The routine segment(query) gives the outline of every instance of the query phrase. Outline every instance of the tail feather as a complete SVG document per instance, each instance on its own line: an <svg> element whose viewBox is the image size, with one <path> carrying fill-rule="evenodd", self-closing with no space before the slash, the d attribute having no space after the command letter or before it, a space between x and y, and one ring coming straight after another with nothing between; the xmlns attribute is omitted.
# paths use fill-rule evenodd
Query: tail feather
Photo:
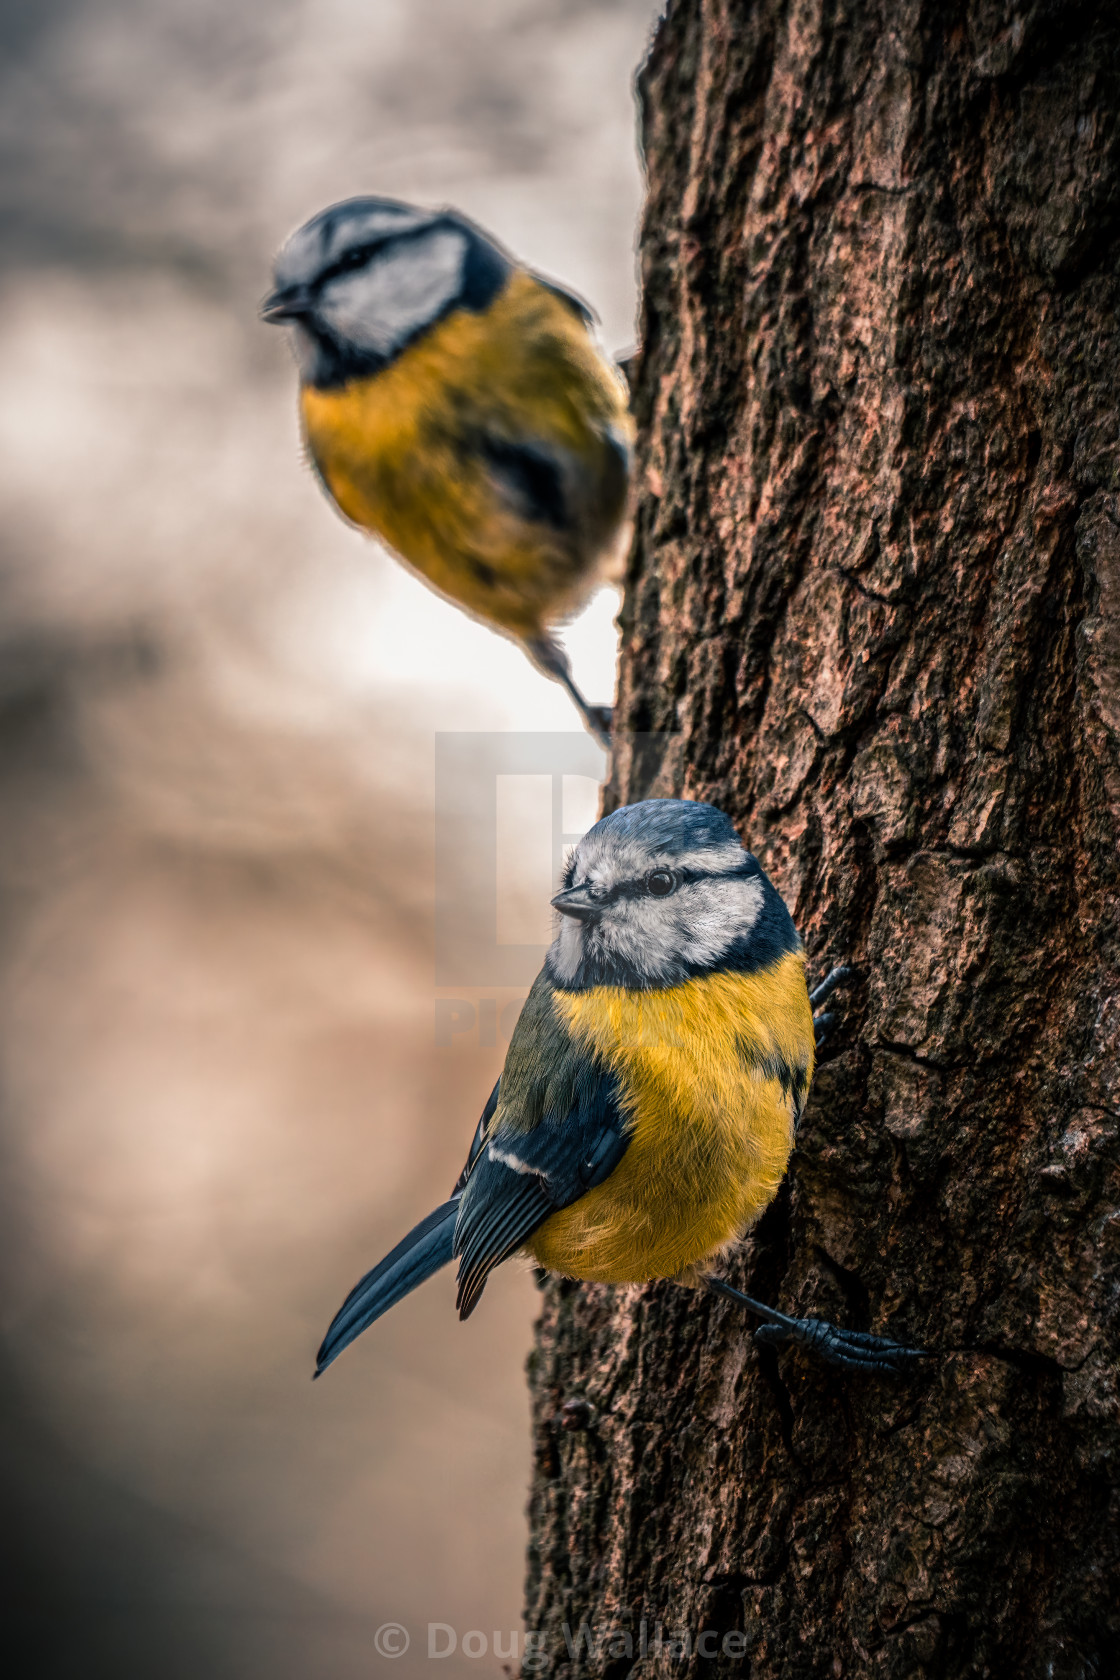
<svg viewBox="0 0 1120 1680"><path fill-rule="evenodd" d="M417 1225L381 1262L365 1275L345 1299L329 1328L317 1355L315 1377L319 1376L354 1339L407 1294L453 1258L453 1240L460 1199L456 1196L436 1209Z"/></svg>

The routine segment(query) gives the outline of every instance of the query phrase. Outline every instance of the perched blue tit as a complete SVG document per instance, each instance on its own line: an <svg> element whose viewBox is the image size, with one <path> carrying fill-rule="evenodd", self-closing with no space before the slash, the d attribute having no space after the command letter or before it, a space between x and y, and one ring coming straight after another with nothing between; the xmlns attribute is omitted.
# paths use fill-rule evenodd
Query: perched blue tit
<svg viewBox="0 0 1120 1680"><path fill-rule="evenodd" d="M329 207L292 234L275 264L275 289L261 308L265 321L292 324L301 379L301 413L309 454L343 517L380 539L436 590L485 623L521 642L538 667L566 686L592 733L607 738L610 708L588 706L573 682L566 656L551 632L586 601L619 541L625 513L633 430L624 377L597 346L591 309L571 292L523 266L465 217L452 210L427 210L378 197L360 197Z"/></svg>
<svg viewBox="0 0 1120 1680"><path fill-rule="evenodd" d="M566 1277L629 1284L664 1278L713 1289L765 1320L757 1336L768 1342L796 1341L844 1368L897 1372L922 1354L883 1338L785 1315L737 1291L706 1269L734 1247L778 1192L813 1073L816 1029L812 1007L851 971L837 970L810 997L802 945L783 901L724 813L706 803L656 799L621 808L591 827L573 853L554 904L560 928L517 1023L500 1078L482 1114L462 1173L450 1196L357 1284L334 1319L319 1351L317 1375L364 1329L435 1271L457 1258L459 1317L472 1313L492 1268L517 1252Z"/></svg>

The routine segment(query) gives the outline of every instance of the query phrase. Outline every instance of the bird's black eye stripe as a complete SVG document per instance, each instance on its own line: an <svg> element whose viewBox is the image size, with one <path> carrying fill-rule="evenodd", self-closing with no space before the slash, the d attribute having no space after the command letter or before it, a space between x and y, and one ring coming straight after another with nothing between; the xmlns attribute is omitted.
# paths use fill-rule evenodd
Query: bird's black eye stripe
<svg viewBox="0 0 1120 1680"><path fill-rule="evenodd" d="M723 881L755 877L760 873L759 865L754 857L748 857L740 868L729 870L705 870L683 867L656 869L640 879L620 882L607 889L590 887L596 903L604 908L622 899L636 899L648 896L667 896L679 886L708 880ZM573 856L563 877L563 887L567 889L575 885L576 861ZM656 877L670 883L659 891L649 885Z"/></svg>
<svg viewBox="0 0 1120 1680"><path fill-rule="evenodd" d="M680 886L705 881L727 881L757 876L760 871L756 860L752 857L742 867L731 870L704 870L677 866L653 871L639 879L618 883L606 891L601 890L596 894L598 904L605 906L622 899L635 899L650 896L666 896ZM651 889L650 883L655 877L665 877L671 884L666 890ZM573 885L572 880L566 878L565 886ZM575 870L571 868L570 873L574 877Z"/></svg>
<svg viewBox="0 0 1120 1680"><path fill-rule="evenodd" d="M707 880L727 880L757 876L760 872L758 862L752 857L740 867L727 871L700 870L684 868L677 871L678 878L683 884Z"/></svg>
<svg viewBox="0 0 1120 1680"><path fill-rule="evenodd" d="M402 229L386 231L348 249L316 276L316 285L322 285L338 275L364 267L373 256L391 246L403 246L425 239L435 230L458 225L453 218L439 218ZM482 302L469 302L469 307L485 307L492 297L497 285L492 283ZM494 250L493 258L500 266L503 283L510 265ZM489 269L484 261L482 266L486 273L476 277L476 283L485 282ZM475 241L484 252L490 249L485 241Z"/></svg>
<svg viewBox="0 0 1120 1680"><path fill-rule="evenodd" d="M344 253L332 264L321 272L318 282L323 283L341 274L362 268L385 242L382 238L352 248Z"/></svg>

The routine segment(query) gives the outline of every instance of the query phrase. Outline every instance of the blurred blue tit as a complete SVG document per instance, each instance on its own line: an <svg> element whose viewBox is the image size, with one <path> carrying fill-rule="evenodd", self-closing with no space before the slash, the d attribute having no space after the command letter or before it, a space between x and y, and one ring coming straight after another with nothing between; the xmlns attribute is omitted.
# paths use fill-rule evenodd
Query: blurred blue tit
<svg viewBox="0 0 1120 1680"><path fill-rule="evenodd" d="M800 1343L844 1368L897 1372L922 1354L885 1339L786 1315L742 1294L707 1270L744 1235L775 1196L787 1167L813 1071L816 1033L813 1009L850 971L836 969L810 997L802 946L782 899L725 815L706 803L656 799L621 808L598 822L576 847L554 900L560 928L516 1025L502 1073L482 1113L463 1172L449 1197L357 1284L334 1319L319 1351L317 1375L370 1324L435 1271L457 1258L459 1317L472 1313L492 1268L518 1252L564 1277L623 1284L665 1279L709 1287L764 1319L761 1340Z"/></svg>
<svg viewBox="0 0 1120 1680"><path fill-rule="evenodd" d="M275 264L275 289L261 308L265 321L292 324L300 373L302 422L310 455L330 496L346 519L376 536L439 592L489 625L519 641L539 668L566 686L592 733L607 738L610 708L588 706L574 684L566 656L551 632L588 598L619 542L625 515L633 429L623 376L596 345L593 313L577 296L521 265L468 219L453 210L425 210L384 198L360 197L329 207L292 234Z"/></svg>

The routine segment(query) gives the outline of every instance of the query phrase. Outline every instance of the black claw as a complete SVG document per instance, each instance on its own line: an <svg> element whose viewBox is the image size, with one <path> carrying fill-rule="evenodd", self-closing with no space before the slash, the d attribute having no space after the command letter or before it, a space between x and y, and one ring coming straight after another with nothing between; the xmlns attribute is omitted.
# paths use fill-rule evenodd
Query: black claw
<svg viewBox="0 0 1120 1680"><path fill-rule="evenodd" d="M827 1000L836 989L849 983L856 976L856 971L852 966L842 965L833 968L819 985L809 993L810 1008L816 1012ZM814 1013L813 1019L816 1051L821 1050L841 1018L837 1012Z"/></svg>
<svg viewBox="0 0 1120 1680"><path fill-rule="evenodd" d="M819 1050L833 1031L839 1018L837 1012L825 1012L813 1017L813 1021L815 1037L815 1048Z"/></svg>
<svg viewBox="0 0 1120 1680"><path fill-rule="evenodd" d="M928 1353L869 1333L843 1329L826 1321L812 1318L796 1319L755 1300L715 1277L709 1276L705 1281L714 1292L734 1300L765 1321L754 1335L754 1341L771 1346L792 1343L816 1354L827 1362L842 1369L873 1371L893 1375L903 1375L914 1362L931 1358Z"/></svg>
<svg viewBox="0 0 1120 1680"><path fill-rule="evenodd" d="M791 1326L764 1324L755 1332L754 1341L769 1345L795 1344L812 1351L826 1362L841 1369L874 1371L900 1376L905 1374L911 1363L931 1357L923 1350L911 1348L871 1334L845 1330L821 1319L794 1320Z"/></svg>
<svg viewBox="0 0 1120 1680"><path fill-rule="evenodd" d="M613 707L603 705L593 705L587 704L584 713L586 723L590 731L605 748L609 749L611 744Z"/></svg>

